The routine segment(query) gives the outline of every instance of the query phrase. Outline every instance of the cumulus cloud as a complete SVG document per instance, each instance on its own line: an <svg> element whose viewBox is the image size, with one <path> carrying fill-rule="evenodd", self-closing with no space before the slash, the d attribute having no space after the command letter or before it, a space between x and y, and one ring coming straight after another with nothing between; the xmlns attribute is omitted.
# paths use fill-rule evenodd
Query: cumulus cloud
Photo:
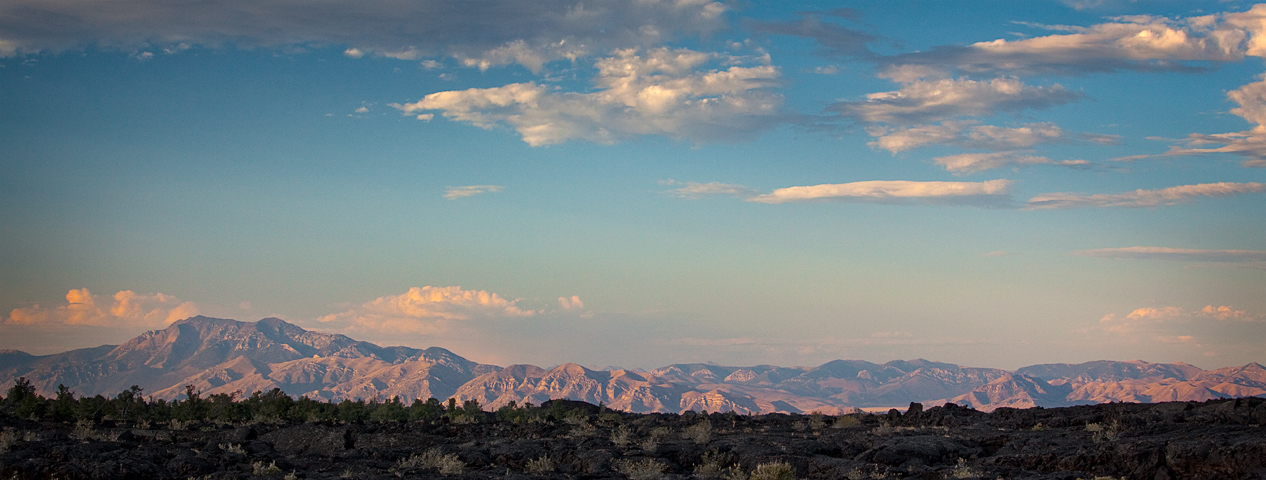
<svg viewBox="0 0 1266 480"><path fill-rule="evenodd" d="M454 200L481 194L498 192L503 190L504 186L494 185L472 185L468 186L447 187L444 198Z"/></svg>
<svg viewBox="0 0 1266 480"><path fill-rule="evenodd" d="M1239 104L1238 108L1231 109L1230 113L1237 115L1252 123L1253 127L1247 131L1215 134L1206 134L1194 133L1189 135L1185 142L1186 146L1174 146L1162 155L1170 156L1216 154L1223 153L1246 157L1242 165L1246 167L1266 168L1266 80L1245 85L1228 93L1228 98Z"/></svg>
<svg viewBox="0 0 1266 480"><path fill-rule="evenodd" d="M781 118L782 98L768 90L779 83L779 69L768 64L768 57L744 58L680 49L657 48L652 50L626 49L596 61L595 91L590 93L560 92L551 87L531 82L494 87L432 93L413 103L391 105L406 115L437 111L447 118L485 128L508 126L516 130L528 145L541 146L579 140L608 144L643 135L658 135L697 142L748 138L752 133L773 127ZM720 63L727 68L707 68Z"/></svg>
<svg viewBox="0 0 1266 480"><path fill-rule="evenodd" d="M864 181L841 184L827 184L779 188L770 193L750 197L749 201L773 204L792 202L825 201L866 201L884 203L948 203L969 202L983 198L1004 196L1008 194L1010 181L1001 179L981 182Z"/></svg>
<svg viewBox="0 0 1266 480"><path fill-rule="evenodd" d="M909 80L915 71L920 76L951 71L979 75L1075 74L1124 70L1147 71L1191 71L1201 68L1199 62L1225 62L1241 60L1245 55L1261 56L1266 50L1266 40L1260 35L1266 28L1266 5L1256 5L1250 11L1175 19L1151 16L1118 17L1109 22L1084 27L1062 26L1069 32L1014 40L1001 39L964 46L941 46L926 51L888 57L885 76Z"/></svg>
<svg viewBox="0 0 1266 480"><path fill-rule="evenodd" d="M531 317L539 313L533 310L520 308L517 300L505 299L497 294L481 290L465 290L458 286L438 287L427 286L411 288L403 294L380 297L344 312L324 316L317 319L323 323L344 326L351 330L363 330L392 333L432 334L447 331L456 322L484 319Z"/></svg>
<svg viewBox="0 0 1266 480"><path fill-rule="evenodd" d="M570 297L559 297L558 302L559 300L560 309L565 310L577 310L584 309L584 304L580 297L574 295Z"/></svg>
<svg viewBox="0 0 1266 480"><path fill-rule="evenodd" d="M58 52L91 46L129 51L157 46L161 48L175 45L260 47L275 48L339 45L347 48L345 55L355 58L369 54L412 60L436 56L452 56L466 65L483 68L517 63L536 71L549 61L568 60L621 48L652 46L681 36L707 34L727 27L726 5L708 0L649 0L634 2L618 0L543 0L539 1L493 0L479 2L367 0L348 2L329 0L229 0L213 2L172 2L163 0L65 1L13 0L0 3L0 55Z"/></svg>
<svg viewBox="0 0 1266 480"><path fill-rule="evenodd" d="M1223 250L1189 249L1162 247L1136 246L1134 247L1094 249L1074 251L1073 255L1103 258L1117 259L1160 260L1194 262L1241 263L1266 265L1266 251L1246 250Z"/></svg>
<svg viewBox="0 0 1266 480"><path fill-rule="evenodd" d="M1101 330L1119 334L1128 334L1147 331L1157 334L1158 338L1168 338L1172 339L1184 337L1193 338L1189 335L1179 335L1175 333L1184 333L1202 323L1207 324L1209 320L1225 322L1254 322L1262 320L1262 316L1228 306L1218 306L1208 305L1198 310L1189 310L1176 306L1146 307L1138 308L1125 315L1107 314L1098 321Z"/></svg>
<svg viewBox="0 0 1266 480"><path fill-rule="evenodd" d="M141 294L128 290L118 292L112 296L92 295L87 288L69 290L66 296L67 304L53 307L32 306L12 310L6 323L17 325L37 326L46 325L76 325L106 327L130 327L161 328L175 321L197 315L196 305L162 293Z"/></svg>
<svg viewBox="0 0 1266 480"><path fill-rule="evenodd" d="M922 124L965 116L983 116L1003 112L1017 112L1029 109L1043 109L1079 100L1083 96L1057 84L1045 87L1028 85L1016 78L998 78L982 80L940 78L940 79L907 81L899 90L867 94L865 101L838 102L827 109L860 122L906 125Z"/></svg>
<svg viewBox="0 0 1266 480"><path fill-rule="evenodd" d="M1033 197L1027 203L1026 209L1055 209L1121 207L1132 208L1166 206L1177 204L1199 197L1221 197L1261 192L1266 191L1266 184L1249 182L1244 183L1220 182L1207 184L1186 185L1154 190L1139 189L1132 192L1116 194L1094 194L1090 195L1071 193L1050 193Z"/></svg>

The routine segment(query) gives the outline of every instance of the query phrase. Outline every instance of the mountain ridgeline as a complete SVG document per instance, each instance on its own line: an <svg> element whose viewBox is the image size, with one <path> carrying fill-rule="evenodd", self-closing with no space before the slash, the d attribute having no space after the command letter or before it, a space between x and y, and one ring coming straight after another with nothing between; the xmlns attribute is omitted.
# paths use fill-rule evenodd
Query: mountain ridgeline
<svg viewBox="0 0 1266 480"><path fill-rule="evenodd" d="M1112 402L1201 401L1218 398L1266 396L1266 368L1257 363L1208 371L1190 365L1109 361L1028 366L1015 371L967 367L919 359L878 364L857 360L835 360L816 367L733 367L708 364L676 364L650 371L594 370L570 363L547 369L529 365L494 366L472 362L442 348L382 347L341 335L311 332L273 317L252 323L198 316L176 322L165 329L147 332L119 346L107 345L39 357L15 350L0 351L0 380L9 384L24 376L40 395L52 397L63 384L78 395L114 395L136 384L154 398L175 399L184 395L188 384L206 394L280 390L287 394L325 400L378 398L475 400L485 408L566 398L631 412L735 411L741 413L840 413L856 408L900 407L913 402L935 405L951 402L985 411L1003 408L1054 407Z"/></svg>

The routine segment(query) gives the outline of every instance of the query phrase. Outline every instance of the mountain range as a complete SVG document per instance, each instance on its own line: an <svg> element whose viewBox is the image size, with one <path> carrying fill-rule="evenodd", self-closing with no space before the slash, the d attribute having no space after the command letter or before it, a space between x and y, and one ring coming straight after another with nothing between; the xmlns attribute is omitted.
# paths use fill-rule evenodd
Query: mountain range
<svg viewBox="0 0 1266 480"><path fill-rule="evenodd" d="M107 345L42 356L14 350L0 350L0 380L9 384L23 376L44 396L53 396L61 384L80 395L114 395L137 384L152 398L177 399L189 384L207 394L280 390L287 394L322 399L439 399L476 400L488 410L514 402L538 403L557 398L580 400L630 412L736 411L742 413L840 413L854 408L884 409L916 402L933 405L951 402L985 411L1001 408L1053 407L1112 402L1200 401L1217 398L1266 396L1266 367L1256 363L1207 371L1185 363L1161 364L1138 361L1095 361L1086 363L1033 365L1013 371L962 366L920 359L879 364L858 360L836 360L814 367L783 367L768 365L739 367L704 364L675 364L653 370L591 369L572 363L546 368L530 365L494 366L471 361L442 348L382 347L342 335L312 332L276 318L246 322L197 316L176 322L165 329L147 332L121 345Z"/></svg>

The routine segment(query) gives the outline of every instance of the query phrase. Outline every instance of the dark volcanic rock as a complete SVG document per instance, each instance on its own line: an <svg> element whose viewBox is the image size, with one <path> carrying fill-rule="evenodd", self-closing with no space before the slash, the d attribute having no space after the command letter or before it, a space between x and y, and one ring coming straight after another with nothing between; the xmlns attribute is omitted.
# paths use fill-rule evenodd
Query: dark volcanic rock
<svg viewBox="0 0 1266 480"><path fill-rule="evenodd" d="M1114 404L1062 408L1000 409L990 414L950 405L892 415L817 416L776 414L755 416L733 414L642 415L614 412L568 401L515 421L497 420L490 414L481 419L418 421L218 424L204 423L181 431L102 422L85 431L83 425L0 418L5 440L0 451L0 479L94 479L281 478L286 475L312 479L361 478L515 478L592 479L641 477L658 470L667 478L716 478L728 471L750 473L761 465L783 463L799 478L982 478L1089 479L1099 477L1142 479L1266 479L1266 430L1261 425L1266 399L1248 398L1198 403Z"/></svg>

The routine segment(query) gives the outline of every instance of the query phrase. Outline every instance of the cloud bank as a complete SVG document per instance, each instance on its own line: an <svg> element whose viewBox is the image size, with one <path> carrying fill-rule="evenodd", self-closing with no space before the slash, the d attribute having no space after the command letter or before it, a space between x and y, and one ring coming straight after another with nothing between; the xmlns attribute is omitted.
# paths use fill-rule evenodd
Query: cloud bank
<svg viewBox="0 0 1266 480"><path fill-rule="evenodd" d="M368 0L349 2L333 0L228 0L213 2L174 2L162 0L12 0L0 3L0 57L94 47L127 51L187 48L191 45L283 48L346 45L350 56L378 55L411 60L439 56L451 56L468 66L483 68L517 63L538 72L546 62L574 59L620 48L652 46L681 36L704 35L727 27L725 4L707 0L648 0L633 2L614 0L546 0L527 2L512 0L486 0L477 2Z"/></svg>
<svg viewBox="0 0 1266 480"><path fill-rule="evenodd" d="M1266 50L1266 39L1261 35L1266 28L1266 5L1256 5L1250 11L1174 19L1142 15L1116 18L1112 21L1086 27L1060 26L1049 29L1069 32L1015 40L1000 39L963 46L948 46L885 58L884 76L908 80L913 76L942 75L952 71L973 75L1034 75L1041 74L1070 75L1123 70L1144 71L1194 71L1202 68L1201 63L1239 61L1246 55L1261 56Z"/></svg>
<svg viewBox="0 0 1266 480"><path fill-rule="evenodd" d="M12 310L5 323L13 325L35 326L74 325L102 327L145 328L161 328L177 320L196 315L198 311L196 305L162 293L139 294L130 290L119 291L112 296L92 295L87 288L71 289L66 295L67 304L54 307L31 306Z"/></svg>

